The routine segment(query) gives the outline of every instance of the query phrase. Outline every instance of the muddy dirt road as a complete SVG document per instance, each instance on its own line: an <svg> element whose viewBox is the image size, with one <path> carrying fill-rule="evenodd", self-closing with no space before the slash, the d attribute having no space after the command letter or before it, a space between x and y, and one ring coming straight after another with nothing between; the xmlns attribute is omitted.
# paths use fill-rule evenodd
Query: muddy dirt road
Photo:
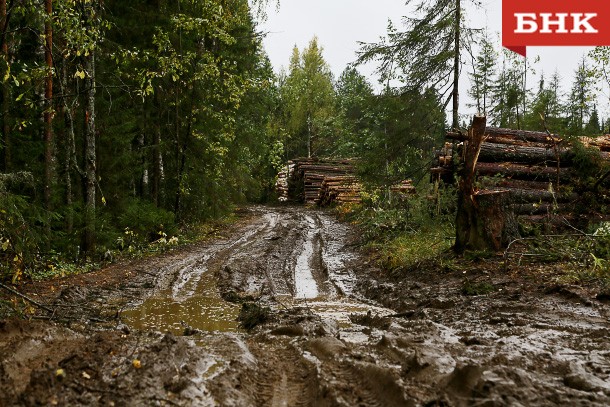
<svg viewBox="0 0 610 407"><path fill-rule="evenodd" d="M358 250L355 232L328 213L302 208L256 208L249 208L247 218L217 240L160 256L53 283L28 288L57 310L52 321L0 321L0 405L100 405L109 406L160 405L287 406L556 405L610 405L610 306L571 287L549 285L528 277L479 268L475 270L412 270L391 274L378 269ZM483 295L464 295L464 279L474 286L483 282L494 289ZM240 311L245 323L263 322L249 331L239 327Z"/></svg>

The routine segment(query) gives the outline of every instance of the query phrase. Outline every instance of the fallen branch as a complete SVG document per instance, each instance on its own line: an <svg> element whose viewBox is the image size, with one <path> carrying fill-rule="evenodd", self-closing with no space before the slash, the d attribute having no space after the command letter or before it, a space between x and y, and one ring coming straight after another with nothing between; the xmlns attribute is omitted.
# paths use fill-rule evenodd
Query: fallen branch
<svg viewBox="0 0 610 407"><path fill-rule="evenodd" d="M48 312L52 314L54 313L54 311L46 306L41 304L27 296L7 286L2 283L0 283L0 287L5 289L13 294L18 296L29 302L33 305Z"/></svg>

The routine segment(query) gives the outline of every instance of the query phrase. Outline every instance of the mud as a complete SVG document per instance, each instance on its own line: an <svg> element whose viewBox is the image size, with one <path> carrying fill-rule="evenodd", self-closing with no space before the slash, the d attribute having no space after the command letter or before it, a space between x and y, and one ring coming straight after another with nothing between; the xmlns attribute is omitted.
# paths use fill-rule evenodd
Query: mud
<svg viewBox="0 0 610 407"><path fill-rule="evenodd" d="M328 213L302 208L256 208L247 210L242 221L218 239L161 256L119 265L84 276L27 286L28 293L57 310L50 320L33 321L13 320L0 322L0 405L84 405L129 406L137 405L314 406L610 405L610 307L604 296L574 287L553 285L536 276L484 264L462 270L425 268L390 272L381 271L357 246L357 233ZM250 330L240 328L237 319L244 302L268 310L267 321ZM489 287L485 295L467 295L464 286Z"/></svg>

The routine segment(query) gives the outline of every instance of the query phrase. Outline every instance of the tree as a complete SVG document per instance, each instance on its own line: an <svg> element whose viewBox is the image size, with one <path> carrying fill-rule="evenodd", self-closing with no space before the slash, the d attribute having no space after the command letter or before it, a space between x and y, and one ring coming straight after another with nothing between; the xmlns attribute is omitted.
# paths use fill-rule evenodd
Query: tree
<svg viewBox="0 0 610 407"><path fill-rule="evenodd" d="M295 45L290 62L290 70L282 88L282 94L286 104L288 129L291 134L292 142L289 150L297 155L305 155L309 157L324 154L330 150L330 134L329 121L333 117L334 99L334 92L332 74L322 54L323 49L319 45L315 36L301 54Z"/></svg>
<svg viewBox="0 0 610 407"><path fill-rule="evenodd" d="M502 127L517 128L521 129L523 125L523 101L526 97L525 91L523 85L523 76L525 68L525 62L520 58L515 56L512 51L504 50L502 66L491 88L491 109L492 123L497 126Z"/></svg>
<svg viewBox="0 0 610 407"><path fill-rule="evenodd" d="M372 112L375 100L373 89L371 85L363 75L359 73L355 67L347 67L342 73L339 78L336 85L337 101L337 115L335 124L337 128L338 140L335 146L335 154L345 157L354 157L361 156L363 152L362 147L369 131L371 130L374 120Z"/></svg>
<svg viewBox="0 0 610 407"><path fill-rule="evenodd" d="M568 131L571 135L578 136L583 135L583 130L591 112L594 96L593 92L594 80L594 76L593 71L587 68L587 61L584 55L575 73L574 81L569 96L567 105L568 121Z"/></svg>
<svg viewBox="0 0 610 407"><path fill-rule="evenodd" d="M2 112L1 125L1 138L0 142L2 146L3 156L3 165L4 171L9 172L11 168L10 139L9 114L9 108L10 104L9 100L10 96L9 88L10 62L8 47L8 40L7 35L9 27L9 16L7 12L7 7L6 0L0 0L0 74L2 90L1 94L2 98L0 105L0 111Z"/></svg>
<svg viewBox="0 0 610 407"><path fill-rule="evenodd" d="M469 91L469 95L476 103L470 106L476 107L479 114L486 115L488 110L488 105L492 88L493 78L495 74L496 66L496 61L498 56L486 30L481 37L480 47L478 55L473 56L473 72L470 73L471 87Z"/></svg>
<svg viewBox="0 0 610 407"><path fill-rule="evenodd" d="M600 120L596 104L594 104L588 121L583 131L584 134L588 136L597 136L601 134Z"/></svg>
<svg viewBox="0 0 610 407"><path fill-rule="evenodd" d="M421 91L431 87L443 97L447 97L444 103L445 108L452 101L452 128L459 128L459 79L461 63L461 55L464 45L463 39L470 30L466 29L461 0L436 0L432 2L422 0L416 4L414 14L418 17L404 16L405 31L398 31L391 23L388 28L388 37L379 43L364 44L359 52L358 62L362 63L376 60L380 62L379 71L384 82L388 78L394 78L396 68L402 72L401 78L409 90ZM407 4L413 3L409 0Z"/></svg>
<svg viewBox="0 0 610 407"><path fill-rule="evenodd" d="M0 1L0 29L1 129L2 170L25 169L24 174L0 174L2 208L14 204L15 211L0 214L0 238L9 237L19 250L11 257L27 255L40 260L42 243L66 258L75 258L82 248L92 258L108 250L115 250L127 227L142 241L157 240L159 231L175 230L177 222L194 222L225 213L233 204L247 199L258 200L268 196L281 150L277 131L270 125L272 113L281 106L273 72L264 52L248 0L181 0L177 2L151 2L147 0L93 2L86 0Z"/></svg>
<svg viewBox="0 0 610 407"><path fill-rule="evenodd" d="M539 82L538 90L534 97L531 106L532 106L525 118L525 128L530 130L547 131L556 134L564 133L565 129L563 114L564 105L561 99L561 77L556 69L549 82L547 82L544 73L542 73Z"/></svg>
<svg viewBox="0 0 610 407"><path fill-rule="evenodd" d="M52 210L52 195L51 186L53 182L54 147L53 132L53 61L52 49L53 47L53 31L52 27L53 9L53 4L52 0L45 0L45 47L45 61L47 68L47 72L45 82L44 130L44 134L45 152L44 157L45 167L44 190L45 209L49 212ZM47 235L50 239L51 225L50 217L47 215L46 224Z"/></svg>

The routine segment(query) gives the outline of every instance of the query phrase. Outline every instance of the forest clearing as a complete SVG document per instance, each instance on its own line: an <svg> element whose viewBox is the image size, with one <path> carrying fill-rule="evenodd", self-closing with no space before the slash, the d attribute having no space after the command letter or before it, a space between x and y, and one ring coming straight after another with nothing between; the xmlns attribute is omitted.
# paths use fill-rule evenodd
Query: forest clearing
<svg viewBox="0 0 610 407"><path fill-rule="evenodd" d="M547 406L609 406L610 395L610 47L595 46L576 58L566 52L551 73L541 58L523 56L502 47L486 12L500 6L492 2L457 0L404 0L396 16L383 16L381 36L361 37L392 2L244 0L0 0L0 406ZM280 66L268 39L284 39L306 24L307 40L289 44ZM284 7L295 15L287 31L271 31L266 23ZM327 62L326 41L337 54L357 45L339 72Z"/></svg>

